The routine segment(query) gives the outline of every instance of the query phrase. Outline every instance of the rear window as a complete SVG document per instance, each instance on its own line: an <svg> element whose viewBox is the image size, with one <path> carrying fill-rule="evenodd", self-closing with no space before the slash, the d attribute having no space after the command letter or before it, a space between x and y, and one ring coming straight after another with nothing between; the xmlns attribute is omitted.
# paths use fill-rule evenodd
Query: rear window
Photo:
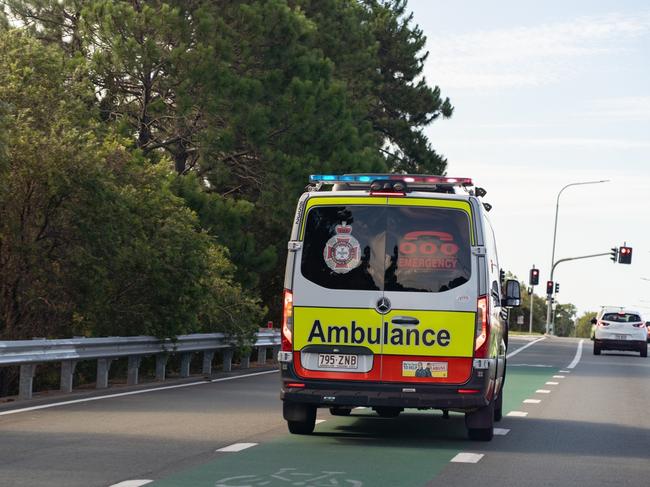
<svg viewBox="0 0 650 487"><path fill-rule="evenodd" d="M642 321L639 315L630 313L619 314L617 313L608 313L603 316L602 320L604 321L626 323L638 322Z"/></svg>
<svg viewBox="0 0 650 487"><path fill-rule="evenodd" d="M457 287L467 282L471 276L470 228L468 215L461 210L433 207L361 206L339 206L313 207L307 216L301 266L303 276L318 285L332 289L401 291L410 292L443 292Z"/></svg>

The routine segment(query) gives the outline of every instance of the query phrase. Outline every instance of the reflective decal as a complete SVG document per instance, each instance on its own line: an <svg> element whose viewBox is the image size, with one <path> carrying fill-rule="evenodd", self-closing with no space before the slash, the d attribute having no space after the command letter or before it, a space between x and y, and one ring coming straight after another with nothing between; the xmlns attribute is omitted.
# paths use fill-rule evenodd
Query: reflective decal
<svg viewBox="0 0 650 487"><path fill-rule="evenodd" d="M327 242L323 252L323 257L328 267L337 273L341 274L346 273L355 268L360 264L361 260L360 254L361 250L358 240L351 235L352 227L345 222L335 227L336 235L330 238Z"/></svg>
<svg viewBox="0 0 650 487"><path fill-rule="evenodd" d="M399 248L399 254L398 267L402 269L426 270L449 269L456 269L458 265L457 255L459 251L459 246L453 242L453 236L447 232L431 231L414 231L406 234L401 241Z"/></svg>

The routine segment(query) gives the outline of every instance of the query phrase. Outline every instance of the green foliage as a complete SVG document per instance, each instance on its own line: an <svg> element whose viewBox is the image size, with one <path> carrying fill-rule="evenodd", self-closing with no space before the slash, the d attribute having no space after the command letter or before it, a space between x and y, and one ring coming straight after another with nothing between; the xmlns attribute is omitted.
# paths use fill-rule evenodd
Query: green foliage
<svg viewBox="0 0 650 487"><path fill-rule="evenodd" d="M585 338L591 338L591 333L592 327L591 320L597 316L597 312L586 312L577 319L575 336Z"/></svg>
<svg viewBox="0 0 650 487"><path fill-rule="evenodd" d="M155 314L141 311L114 278L121 282L132 258L135 269L162 273L161 281L132 282L139 294L153 300L151 285L161 286L160 300L174 300L174 292L165 286L182 268L199 273L203 261L192 262L192 253L205 251L201 238L224 248L214 265L225 259L234 264L221 268L219 276L234 282L231 296L246 316L254 316L259 302L247 296L260 296L272 319L278 320L286 244L296 201L311 173L408 171L444 174L447 163L431 146L423 130L436 119L452 116L453 106L423 76L425 38L407 11L406 0L198 0L190 2L177 0L137 2L122 0L5 0L8 7L25 31L56 51L66 66L66 80L79 78L79 93L70 92L67 103L79 102L80 114L61 114L75 130L92 134L94 147L76 147L97 156L96 173L103 177L94 201L84 203L99 213L106 204L121 210L105 224L84 213L85 231L100 241L100 231L116 230L106 240L118 245L123 232L135 241L129 255L117 253L109 274L96 273L95 278L111 281L123 309L140 313L143 326L169 330L173 319L197 324L181 312L184 302L167 311L170 320L153 322ZM119 311L97 297L91 310L94 321L126 323ZM189 283L182 282L178 293L201 293ZM169 267L158 268L146 258L169 259ZM100 263L108 259L95 244L91 253ZM126 171L122 175L114 165L100 166L106 156ZM161 172L150 172L146 165L159 165ZM181 176L170 179L170 168ZM167 253L158 246L170 244ZM159 236L158 228L170 232ZM139 201L145 193L151 200ZM116 152L108 153L107 142Z"/></svg>
<svg viewBox="0 0 650 487"><path fill-rule="evenodd" d="M4 102L7 132L3 134L7 158L0 193L0 335L7 340L36 336L155 334L160 337L195 331L226 331L236 336L248 336L255 330L264 309L232 280L233 269L226 250L200 229L198 218L171 189L174 178L166 165L151 166L145 157L99 123L81 60L67 57L55 46L44 46L15 30L0 35L0 99Z"/></svg>

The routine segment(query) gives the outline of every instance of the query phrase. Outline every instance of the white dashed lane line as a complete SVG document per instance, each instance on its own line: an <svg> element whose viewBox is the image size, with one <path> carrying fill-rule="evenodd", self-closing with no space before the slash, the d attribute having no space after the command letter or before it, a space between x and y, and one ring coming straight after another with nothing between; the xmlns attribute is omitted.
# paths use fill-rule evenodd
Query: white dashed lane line
<svg viewBox="0 0 650 487"><path fill-rule="evenodd" d="M324 419L317 419L315 422L315 424L320 424L324 422L326 422L326 420Z"/></svg>
<svg viewBox="0 0 650 487"><path fill-rule="evenodd" d="M544 384L546 385L559 385L559 382L551 381L549 381Z"/></svg>
<svg viewBox="0 0 650 487"><path fill-rule="evenodd" d="M154 481L153 480L145 479L137 479L133 480L129 480L120 482L121 483L114 484L108 487L140 487L150 483Z"/></svg>
<svg viewBox="0 0 650 487"><path fill-rule="evenodd" d="M522 402L528 404L538 404L542 401L538 399L526 399Z"/></svg>
<svg viewBox="0 0 650 487"><path fill-rule="evenodd" d="M236 443L216 450L216 452L239 452L241 451L258 445L258 443Z"/></svg>
<svg viewBox="0 0 650 487"><path fill-rule="evenodd" d="M465 452L461 452L451 459L450 462L455 463L477 463L483 458L484 454L469 453Z"/></svg>
<svg viewBox="0 0 650 487"><path fill-rule="evenodd" d="M561 370L558 372L566 374L572 372L568 370Z"/></svg>
<svg viewBox="0 0 650 487"><path fill-rule="evenodd" d="M550 394L551 392L550 390L544 389L539 389L535 391L536 393L545 394Z"/></svg>
<svg viewBox="0 0 650 487"><path fill-rule="evenodd" d="M493 432L494 435L503 436L507 435L510 431L510 429L500 428L495 428L494 427Z"/></svg>
<svg viewBox="0 0 650 487"><path fill-rule="evenodd" d="M524 417L528 416L528 412L518 411L511 411L506 415L509 417Z"/></svg>
<svg viewBox="0 0 650 487"><path fill-rule="evenodd" d="M558 379L563 379L566 377L563 375L554 375L553 378Z"/></svg>

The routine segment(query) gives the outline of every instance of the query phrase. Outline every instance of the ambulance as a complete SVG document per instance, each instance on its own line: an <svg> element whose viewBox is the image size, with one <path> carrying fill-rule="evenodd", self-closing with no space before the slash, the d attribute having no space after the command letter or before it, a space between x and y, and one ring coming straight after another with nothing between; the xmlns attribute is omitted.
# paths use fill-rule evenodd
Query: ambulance
<svg viewBox="0 0 650 487"><path fill-rule="evenodd" d="M517 280L502 281L494 232L486 214L491 206L481 200L486 191L475 187L470 179L426 175L352 174L346 175L311 175L309 186L298 202L288 247L285 281L281 350L278 356L281 371L283 415L292 434L311 434L314 429L317 408L328 408L333 415L346 416L356 407L371 408L380 417L395 417L408 408L463 412L470 440L491 441L494 422L501 419L508 335L507 308L520 305L520 289Z"/></svg>

